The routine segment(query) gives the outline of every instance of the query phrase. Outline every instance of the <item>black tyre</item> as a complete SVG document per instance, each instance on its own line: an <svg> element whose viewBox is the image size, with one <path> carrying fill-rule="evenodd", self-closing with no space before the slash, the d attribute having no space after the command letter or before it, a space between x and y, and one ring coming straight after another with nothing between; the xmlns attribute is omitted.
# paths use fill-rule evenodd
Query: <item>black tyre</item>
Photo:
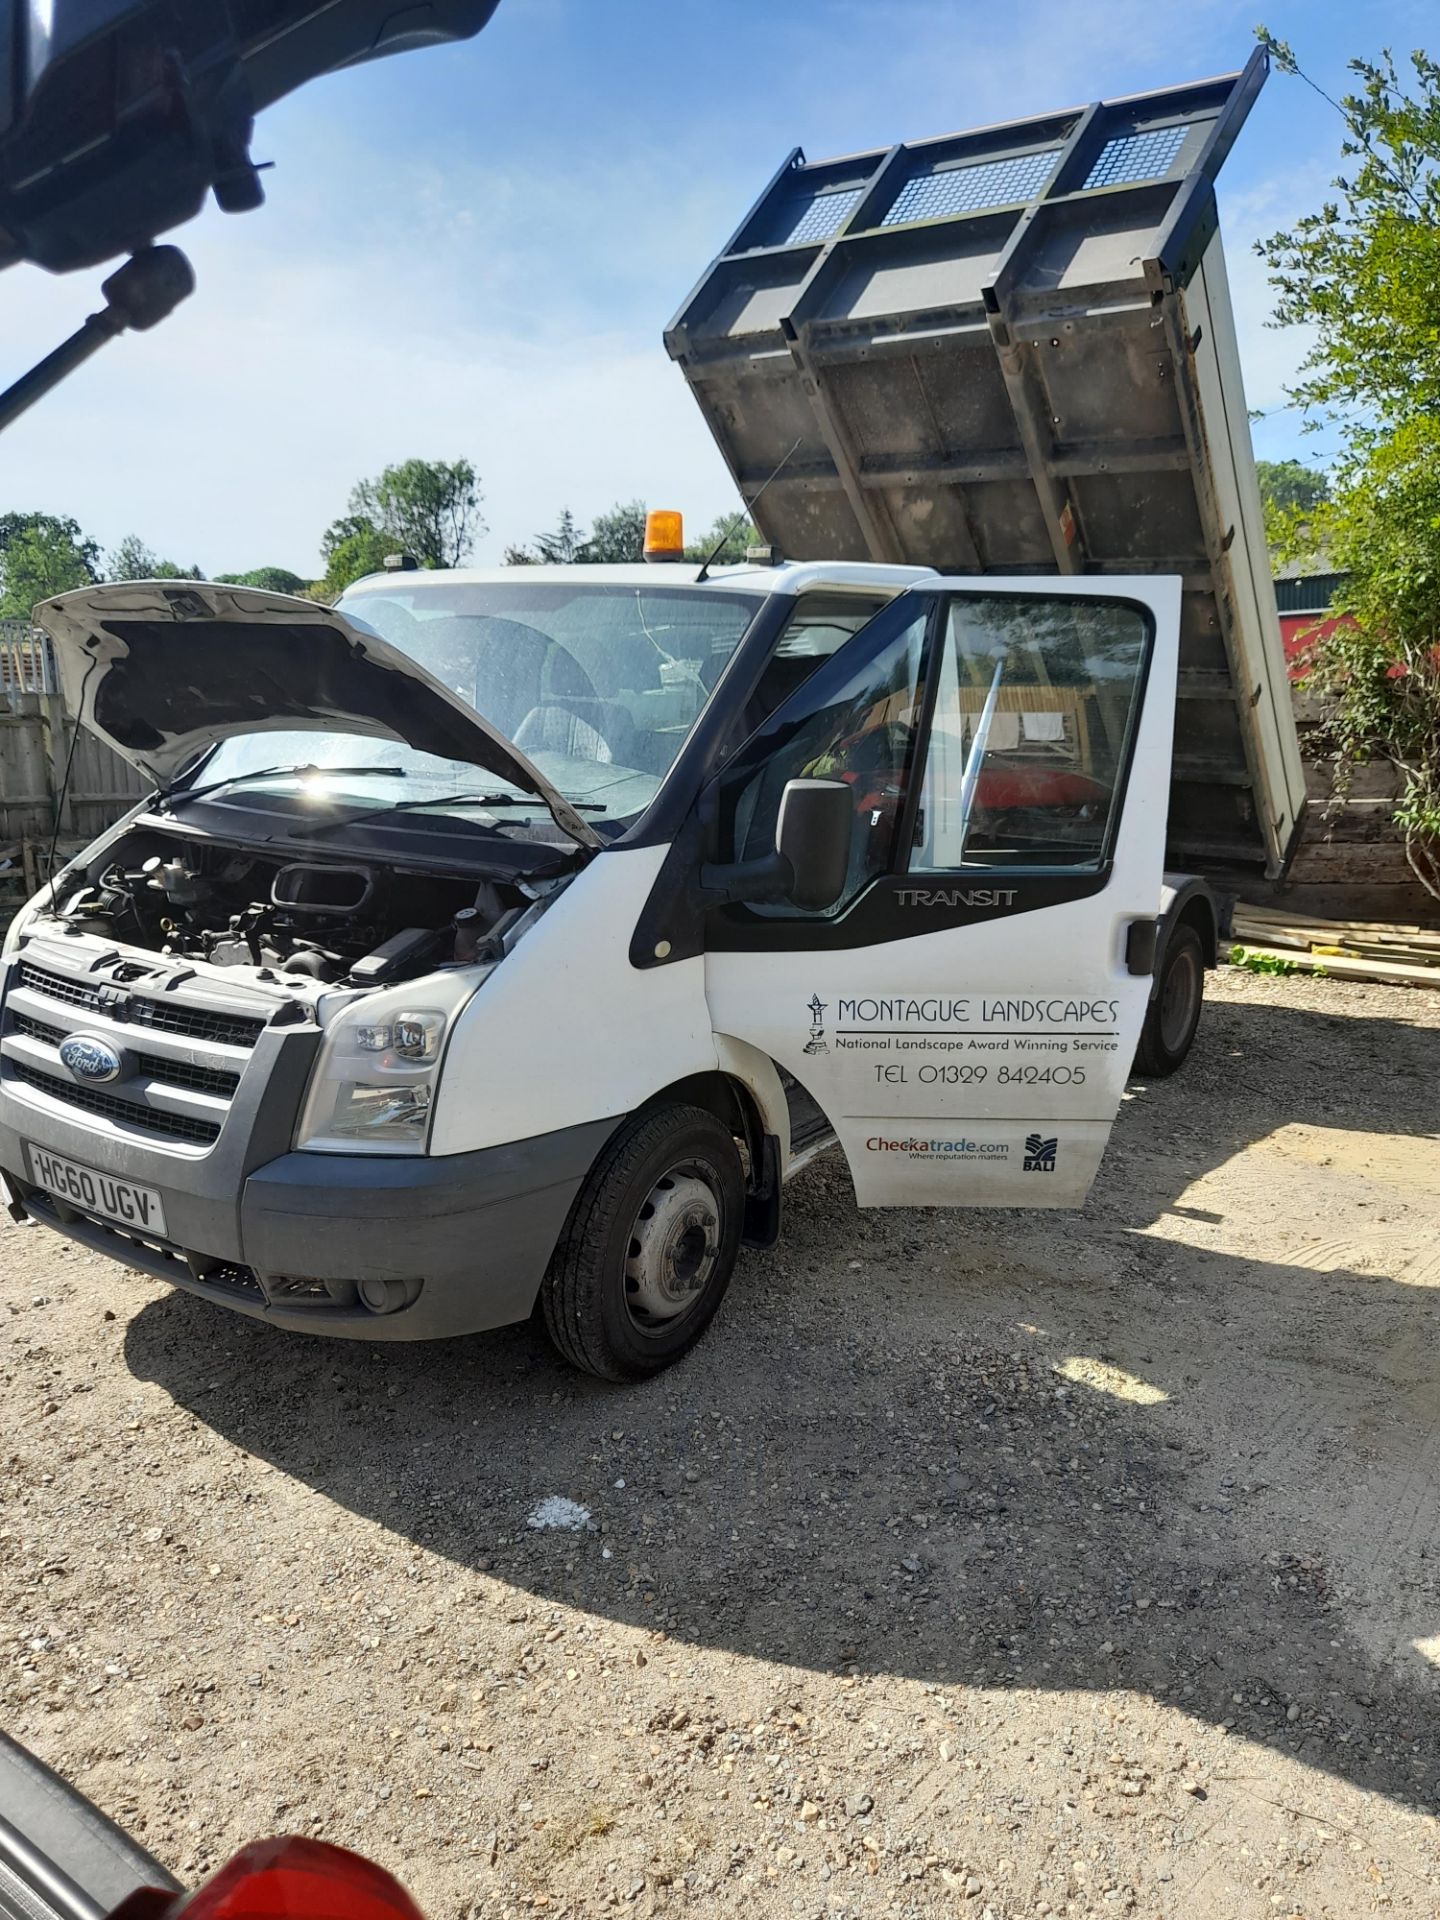
<svg viewBox="0 0 1440 1920"><path fill-rule="evenodd" d="M1193 926L1182 924L1173 929L1164 948L1156 992L1150 1001L1135 1058L1134 1072L1147 1077L1164 1077L1175 1073L1184 1063L1195 1037L1203 1005L1204 983L1204 952L1199 935Z"/></svg>
<svg viewBox="0 0 1440 1920"><path fill-rule="evenodd" d="M578 1368L610 1381L632 1381L655 1375L697 1342L719 1307L732 1275L740 1244L744 1206L744 1178L737 1144L724 1122L698 1106L674 1105L645 1112L626 1124L606 1146L578 1194L540 1289L546 1330L561 1356Z"/></svg>

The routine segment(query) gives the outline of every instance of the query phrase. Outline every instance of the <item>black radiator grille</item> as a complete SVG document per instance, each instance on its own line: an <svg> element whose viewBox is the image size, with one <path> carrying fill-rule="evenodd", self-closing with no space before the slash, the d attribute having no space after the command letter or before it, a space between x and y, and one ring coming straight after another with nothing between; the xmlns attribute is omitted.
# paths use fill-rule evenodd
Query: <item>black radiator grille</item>
<svg viewBox="0 0 1440 1920"><path fill-rule="evenodd" d="M43 1072L22 1061L12 1059L7 1062L9 1072L22 1082L72 1107L116 1121L158 1136L209 1145L219 1137L220 1124L138 1104L92 1087L84 1087Z"/></svg>
<svg viewBox="0 0 1440 1920"><path fill-rule="evenodd" d="M157 1054L139 1053L131 1056L140 1075L179 1088L231 1099L238 1088L239 1077L236 1073L176 1060ZM26 1036L57 1047L66 1036L65 1031L17 1011L10 1017L13 1030Z"/></svg>
<svg viewBox="0 0 1440 1920"><path fill-rule="evenodd" d="M174 1087L230 1098L238 1088L239 1076L234 1073L173 1060L160 1055L139 1052L134 1057L138 1071L143 1075Z"/></svg>
<svg viewBox="0 0 1440 1920"><path fill-rule="evenodd" d="M16 1013L11 1016L11 1024L14 1030L28 1037L56 1046L66 1037L65 1031L21 1013Z"/></svg>
<svg viewBox="0 0 1440 1920"><path fill-rule="evenodd" d="M263 1019L215 1011L179 1002L163 1001L130 993L124 1015L129 1024L196 1040L247 1048L254 1046L265 1026ZM17 969L17 985L63 1004L92 1011L105 1011L98 988L89 982L72 980L47 968L22 960Z"/></svg>

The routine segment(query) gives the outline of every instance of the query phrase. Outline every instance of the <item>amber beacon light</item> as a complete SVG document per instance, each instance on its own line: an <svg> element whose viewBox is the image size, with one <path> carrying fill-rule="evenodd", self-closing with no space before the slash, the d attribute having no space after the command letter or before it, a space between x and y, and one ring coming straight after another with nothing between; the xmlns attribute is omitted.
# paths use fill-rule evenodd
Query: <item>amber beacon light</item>
<svg viewBox="0 0 1440 1920"><path fill-rule="evenodd" d="M646 561L675 561L683 558L684 541L682 513L674 510L657 509L647 512L643 552Z"/></svg>

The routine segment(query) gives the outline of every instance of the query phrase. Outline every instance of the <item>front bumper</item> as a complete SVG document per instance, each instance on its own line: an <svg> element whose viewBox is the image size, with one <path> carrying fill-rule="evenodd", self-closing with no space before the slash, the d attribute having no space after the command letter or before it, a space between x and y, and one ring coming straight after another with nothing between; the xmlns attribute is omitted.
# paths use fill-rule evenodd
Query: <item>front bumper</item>
<svg viewBox="0 0 1440 1920"><path fill-rule="evenodd" d="M92 1249L190 1291L285 1329L372 1340L437 1338L483 1331L527 1318L575 1194L615 1123L607 1120L477 1152L443 1158L356 1156L290 1152L252 1171L244 1181L233 1237L234 1204L220 1204L194 1247L143 1237L77 1210L33 1185L8 1111L0 1128L0 1162L19 1211ZM388 1283L404 1303L385 1312L364 1304ZM160 1184L167 1213L182 1199L194 1219L195 1197ZM152 1182L151 1169L114 1168L116 1173ZM63 1151L84 1155L68 1139ZM37 1137L27 1114L27 1140Z"/></svg>
<svg viewBox="0 0 1440 1920"><path fill-rule="evenodd" d="M138 1269L278 1326L354 1338L415 1339L473 1332L527 1318L575 1193L615 1122L605 1120L469 1154L440 1158L292 1152L290 1140L321 1035L305 1003L162 956L133 954L88 937L28 941L0 970L0 1166L17 1210ZM38 1185L34 1147L119 1181L155 1189L162 1198L165 1240L119 1225ZM59 1050L67 1035L83 1032L115 1050L124 1072L97 1086L77 1083Z"/></svg>

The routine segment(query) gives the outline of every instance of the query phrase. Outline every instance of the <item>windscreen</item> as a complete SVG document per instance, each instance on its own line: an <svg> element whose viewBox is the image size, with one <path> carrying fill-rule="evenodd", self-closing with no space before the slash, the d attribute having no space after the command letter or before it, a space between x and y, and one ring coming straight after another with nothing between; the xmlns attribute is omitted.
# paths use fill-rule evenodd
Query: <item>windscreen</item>
<svg viewBox="0 0 1440 1920"><path fill-rule="evenodd" d="M527 580L519 568L514 582L425 584L422 577L399 577L392 588L353 593L336 610L374 631L426 669L508 738L562 794L599 827L626 822L648 805L764 596L702 589ZM328 732L268 732L225 742L203 770L206 784L271 766L305 764L348 771L335 777L356 786L366 766L403 769L404 779L387 777L375 798L414 810L455 797L504 791L512 808L544 814L543 804L467 764L447 761L385 740Z"/></svg>

